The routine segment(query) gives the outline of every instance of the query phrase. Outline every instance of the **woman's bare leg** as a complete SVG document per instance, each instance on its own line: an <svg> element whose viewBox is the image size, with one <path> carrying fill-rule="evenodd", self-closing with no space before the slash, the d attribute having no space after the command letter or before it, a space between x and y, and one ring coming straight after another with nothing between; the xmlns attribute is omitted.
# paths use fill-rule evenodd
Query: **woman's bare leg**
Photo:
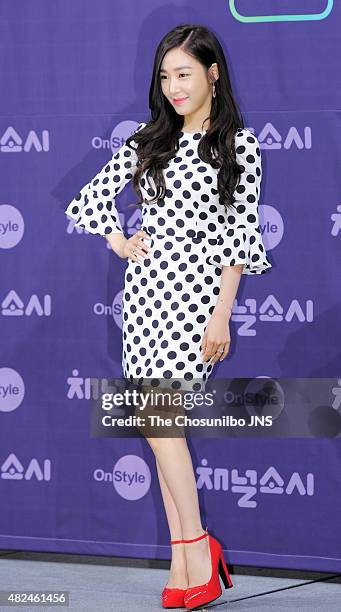
<svg viewBox="0 0 341 612"><path fill-rule="evenodd" d="M197 489L191 456L187 444L186 438L150 438L146 438L152 449L157 460L158 468L168 489L164 487L163 480L159 482L165 493L167 518L170 517L170 529L177 532L179 528L174 507L176 508L180 522L183 539L191 539L201 535L204 531L201 521ZM211 566L208 537L191 544L173 545L172 550L179 546L184 546L189 587L207 582L211 576Z"/></svg>
<svg viewBox="0 0 341 612"><path fill-rule="evenodd" d="M148 417L159 413L166 417L173 417L179 414L184 414L183 406L177 407L176 403L172 401L169 407L160 412L152 403L148 403L144 410L147 425L139 429L150 445L156 458L160 484L171 535L171 539L191 539L203 534L204 530L201 522L198 495L192 461L183 428L173 425L171 430L174 437L165 438L160 436L161 432L158 427L150 427ZM197 542L190 544L178 544L172 546L172 561L174 558L174 567L181 567L181 562L175 566L175 554L181 555L181 546L185 553L188 583L188 587L206 583L211 578L211 562L207 537ZM144 392L151 391L150 387L144 386ZM181 538L176 535L180 532ZM172 586L182 587L177 584Z"/></svg>
<svg viewBox="0 0 341 612"><path fill-rule="evenodd" d="M156 463L159 481L170 533L170 540L182 540L182 530L179 515L176 507L160 468L157 458ZM171 545L172 551L172 555L170 571L170 576L166 586L170 588L174 588L187 589L188 585L186 558L184 548L185 544L178 543Z"/></svg>

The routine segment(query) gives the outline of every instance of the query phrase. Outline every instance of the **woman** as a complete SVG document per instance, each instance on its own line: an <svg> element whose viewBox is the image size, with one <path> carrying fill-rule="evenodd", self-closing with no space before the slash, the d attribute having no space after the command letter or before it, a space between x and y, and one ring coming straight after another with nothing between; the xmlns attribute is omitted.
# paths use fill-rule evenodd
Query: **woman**
<svg viewBox="0 0 341 612"><path fill-rule="evenodd" d="M151 120L142 123L107 164L68 206L66 213L77 220L76 225L106 237L115 253L128 261L123 302L123 347L122 362L124 377L130 380L159 377L175 389L198 388L195 381L206 381L215 363L226 358L230 345L229 321L241 274L262 274L270 268L259 228L258 205L261 177L261 158L258 140L244 125L233 96L224 53L216 37L204 26L180 25L163 37L156 51L150 91ZM232 584L225 563L220 543L202 528L194 470L185 437L146 437L156 457L156 465L172 543L172 557L169 580L162 594L162 606L194 608L208 603L221 595L218 571L228 589ZM113 199L133 177L134 187L142 205L142 229L129 238L125 237Z"/></svg>

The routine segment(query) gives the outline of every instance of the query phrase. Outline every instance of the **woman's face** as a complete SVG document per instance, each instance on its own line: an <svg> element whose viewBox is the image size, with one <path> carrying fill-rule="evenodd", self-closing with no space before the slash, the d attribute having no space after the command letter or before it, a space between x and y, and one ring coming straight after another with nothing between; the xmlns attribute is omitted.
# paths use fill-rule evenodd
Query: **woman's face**
<svg viewBox="0 0 341 612"><path fill-rule="evenodd" d="M202 109L206 112L209 108L212 96L212 84L207 75L207 71L201 63L190 55L178 48L169 50L165 55L161 65L159 79L160 77L162 91L165 96L178 114L183 116L192 114Z"/></svg>

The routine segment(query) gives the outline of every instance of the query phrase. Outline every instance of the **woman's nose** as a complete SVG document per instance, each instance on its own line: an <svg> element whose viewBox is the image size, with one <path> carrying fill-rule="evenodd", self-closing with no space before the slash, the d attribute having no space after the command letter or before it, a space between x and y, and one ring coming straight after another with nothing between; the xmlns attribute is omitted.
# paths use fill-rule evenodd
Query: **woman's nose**
<svg viewBox="0 0 341 612"><path fill-rule="evenodd" d="M178 83L177 85L176 81L173 81L169 83L169 93L172 98L180 97L180 93L181 93L178 88Z"/></svg>

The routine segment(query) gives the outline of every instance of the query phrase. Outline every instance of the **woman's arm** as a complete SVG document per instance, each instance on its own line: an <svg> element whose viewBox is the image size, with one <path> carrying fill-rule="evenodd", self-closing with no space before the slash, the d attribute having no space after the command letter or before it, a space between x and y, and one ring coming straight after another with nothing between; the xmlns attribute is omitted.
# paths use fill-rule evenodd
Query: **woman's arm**
<svg viewBox="0 0 341 612"><path fill-rule="evenodd" d="M230 319L233 304L237 293L242 273L243 273L243 264L239 264L234 266L222 266L220 290L215 308L214 309L213 314Z"/></svg>
<svg viewBox="0 0 341 612"><path fill-rule="evenodd" d="M123 246L127 240L124 234L122 233L118 233L112 232L110 233L105 235L105 237L109 243L112 249L115 253L121 257L123 257Z"/></svg>
<svg viewBox="0 0 341 612"><path fill-rule="evenodd" d="M262 174L261 152L260 145L256 136L246 129L240 130L235 135L236 159L237 163L243 168L239 183L234 192L234 210L227 212L225 226L222 230L218 229L217 244L210 249L210 254L207 258L207 262L220 268L224 266L234 266L238 264L244 264L243 275L261 274L265 273L272 267L267 257L261 231L258 207Z"/></svg>
<svg viewBox="0 0 341 612"><path fill-rule="evenodd" d="M69 204L64 213L75 220L75 226L83 227L90 233L104 236L115 233L120 235L124 235L115 201L116 197L135 174L137 167L137 155L135 151L136 141L132 140L130 148L125 142L105 165L80 191ZM147 124L141 123L135 131L136 133Z"/></svg>
<svg viewBox="0 0 341 612"><path fill-rule="evenodd" d="M243 269L243 264L238 264L233 266L222 266L221 282L219 295L214 309L203 336L202 349L202 359L204 362L209 360L213 364L224 359L228 354L230 346L230 339L229 322L232 312L232 308L238 289ZM223 354L218 351L224 349Z"/></svg>

